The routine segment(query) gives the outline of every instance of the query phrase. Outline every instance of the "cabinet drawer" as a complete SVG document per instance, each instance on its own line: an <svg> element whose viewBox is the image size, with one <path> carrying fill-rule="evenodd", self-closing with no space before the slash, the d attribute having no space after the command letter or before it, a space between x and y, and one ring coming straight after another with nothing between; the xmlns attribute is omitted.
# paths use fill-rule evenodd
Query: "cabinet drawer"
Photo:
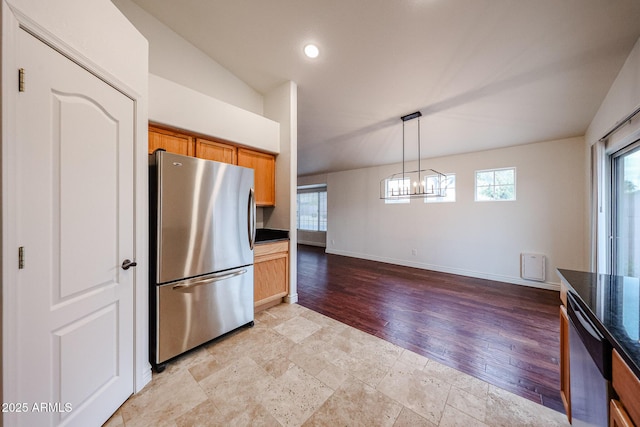
<svg viewBox="0 0 640 427"><path fill-rule="evenodd" d="M254 258L262 256L269 255L281 252L287 252L289 243L288 241L278 241L278 242L258 244L254 245Z"/></svg>
<svg viewBox="0 0 640 427"><path fill-rule="evenodd" d="M613 350L612 361L612 377L613 387L623 405L633 422L637 425L640 423L640 380L634 374L621 357L616 350Z"/></svg>

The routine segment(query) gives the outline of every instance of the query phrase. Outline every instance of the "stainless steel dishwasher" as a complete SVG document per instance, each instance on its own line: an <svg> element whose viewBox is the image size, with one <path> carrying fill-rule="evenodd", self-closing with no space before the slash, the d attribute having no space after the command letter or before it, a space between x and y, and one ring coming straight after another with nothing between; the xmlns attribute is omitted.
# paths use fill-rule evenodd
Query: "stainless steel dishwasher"
<svg viewBox="0 0 640 427"><path fill-rule="evenodd" d="M610 395L611 365L611 346L609 342L598 330L570 292L567 295L567 311L570 322L569 334L571 399L572 425L578 427L606 427L608 423L608 412Z"/></svg>

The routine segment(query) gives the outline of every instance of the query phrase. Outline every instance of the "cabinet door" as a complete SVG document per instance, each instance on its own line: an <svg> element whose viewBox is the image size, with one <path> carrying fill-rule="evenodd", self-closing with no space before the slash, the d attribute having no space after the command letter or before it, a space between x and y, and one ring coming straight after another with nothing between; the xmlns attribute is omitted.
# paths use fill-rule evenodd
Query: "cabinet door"
<svg viewBox="0 0 640 427"><path fill-rule="evenodd" d="M148 150L149 154L153 153L156 149L162 149L172 153L193 156L195 148L193 138L190 136L160 128L149 126L149 143Z"/></svg>
<svg viewBox="0 0 640 427"><path fill-rule="evenodd" d="M275 157L270 154L258 152L242 148L238 148L238 165L254 169L255 173L255 194L257 206L275 206Z"/></svg>
<svg viewBox="0 0 640 427"><path fill-rule="evenodd" d="M623 405L624 411L635 425L640 425L640 379L634 373L620 355L615 348L612 352L612 384L615 391L619 398L620 403Z"/></svg>
<svg viewBox="0 0 640 427"><path fill-rule="evenodd" d="M288 241L282 241L278 242L270 243L256 245L254 251L255 258L254 265L254 305L258 311L266 307L271 303L276 303L283 297L287 295L288 291L289 264Z"/></svg>
<svg viewBox="0 0 640 427"><path fill-rule="evenodd" d="M200 138L196 138L195 157L232 164L236 164L236 147L220 142Z"/></svg>
<svg viewBox="0 0 640 427"><path fill-rule="evenodd" d="M560 388L561 396L569 422L571 422L571 402L570 385L569 344L569 321L565 306L560 306Z"/></svg>
<svg viewBox="0 0 640 427"><path fill-rule="evenodd" d="M254 302L259 303L269 302L271 299L283 297L287 292L287 271L288 257L286 253L282 253L265 257L268 259L257 260L254 266L255 272L256 285L254 289Z"/></svg>

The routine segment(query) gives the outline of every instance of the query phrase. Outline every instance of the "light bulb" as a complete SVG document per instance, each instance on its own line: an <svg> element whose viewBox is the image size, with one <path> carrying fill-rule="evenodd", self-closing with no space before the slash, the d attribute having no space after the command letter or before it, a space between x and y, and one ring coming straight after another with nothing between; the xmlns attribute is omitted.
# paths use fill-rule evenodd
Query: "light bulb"
<svg viewBox="0 0 640 427"><path fill-rule="evenodd" d="M317 58L319 54L319 49L316 45L312 44L309 44L304 47L304 52L307 57L312 58Z"/></svg>

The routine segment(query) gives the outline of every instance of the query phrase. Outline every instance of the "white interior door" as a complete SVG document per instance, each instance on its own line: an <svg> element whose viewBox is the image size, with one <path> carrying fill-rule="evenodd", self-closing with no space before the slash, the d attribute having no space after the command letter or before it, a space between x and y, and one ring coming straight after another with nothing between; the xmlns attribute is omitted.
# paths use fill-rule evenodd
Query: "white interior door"
<svg viewBox="0 0 640 427"><path fill-rule="evenodd" d="M134 259L134 166L134 105L132 100L31 35L20 29L18 36L18 64L24 71L24 92L18 93L17 104L17 232L19 244L23 248L24 264L17 272L17 342L15 348L4 348L19 355L16 395L10 400L26 404L27 413L15 415L16 424L25 426L48 425L100 425L133 393L133 287L134 269L124 270L121 266L125 259Z"/></svg>

